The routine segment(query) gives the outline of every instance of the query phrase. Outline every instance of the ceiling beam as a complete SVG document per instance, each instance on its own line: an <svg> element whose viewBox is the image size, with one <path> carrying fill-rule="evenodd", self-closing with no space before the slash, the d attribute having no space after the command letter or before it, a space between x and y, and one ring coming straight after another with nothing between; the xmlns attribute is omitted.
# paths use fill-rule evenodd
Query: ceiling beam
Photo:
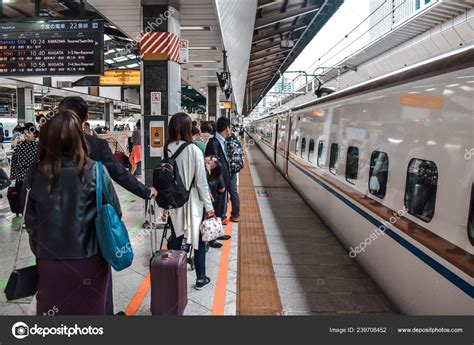
<svg viewBox="0 0 474 345"><path fill-rule="evenodd" d="M297 9L288 11L278 14L269 16L265 16L261 18L256 20L255 25L255 31L266 27L271 26L280 22L311 13L318 11L320 7L319 5L313 5Z"/></svg>
<svg viewBox="0 0 474 345"><path fill-rule="evenodd" d="M267 63L261 63L257 65L255 65L251 67L249 67L249 73L251 73L255 71L259 71L263 69L273 68L277 69L280 67L278 66L277 66L272 62L271 61Z"/></svg>
<svg viewBox="0 0 474 345"><path fill-rule="evenodd" d="M274 50L269 52L263 52L257 53L251 56L251 62L252 62L266 58L278 55L280 54L286 56L286 54L287 50L283 50L279 49L278 50Z"/></svg>
<svg viewBox="0 0 474 345"><path fill-rule="evenodd" d="M282 3L285 0L259 0L258 3L257 9L261 9L264 8L278 4Z"/></svg>
<svg viewBox="0 0 474 345"><path fill-rule="evenodd" d="M251 54L253 54L269 49L280 47L281 42L279 39L278 41L274 41L267 43L259 45L253 46L251 52Z"/></svg>
<svg viewBox="0 0 474 345"><path fill-rule="evenodd" d="M256 67L257 66L261 66L262 64L266 64L270 62L275 62L277 61L286 59L286 56L279 56L281 57L276 56L278 57L268 58L261 62L257 62L259 61L263 59L264 58L256 59L252 59L251 63L250 64L250 68Z"/></svg>
<svg viewBox="0 0 474 345"><path fill-rule="evenodd" d="M276 72L278 69L278 67L276 66L269 66L265 68L264 68L249 70L247 78L257 75L260 73Z"/></svg>
<svg viewBox="0 0 474 345"><path fill-rule="evenodd" d="M258 43L280 35L289 32L296 32L306 28L307 25L300 25L295 27L291 26L281 28L277 30L272 30L264 34L260 34L254 35L253 40L253 44Z"/></svg>
<svg viewBox="0 0 474 345"><path fill-rule="evenodd" d="M254 72L253 74L249 74L247 77L248 82L249 81L252 81L253 78L259 77L265 75L271 75L275 74L276 71L274 70L269 70L271 71L261 72Z"/></svg>
<svg viewBox="0 0 474 345"><path fill-rule="evenodd" d="M257 78L250 80L249 81L251 84L253 81L255 86L256 85L258 84L255 84L256 81L263 80L267 80L267 81L273 76L269 75L265 75L261 76Z"/></svg>

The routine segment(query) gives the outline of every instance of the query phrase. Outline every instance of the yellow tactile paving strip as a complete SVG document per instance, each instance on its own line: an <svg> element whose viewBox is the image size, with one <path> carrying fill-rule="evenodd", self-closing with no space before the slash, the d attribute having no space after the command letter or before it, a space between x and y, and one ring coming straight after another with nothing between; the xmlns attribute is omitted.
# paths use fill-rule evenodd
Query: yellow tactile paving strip
<svg viewBox="0 0 474 345"><path fill-rule="evenodd" d="M282 305L274 272L268 245L266 238L255 191L246 154L245 155L245 164L244 169L240 172L239 189L240 202L241 202L239 227L238 256L237 301L237 315L281 315L282 309Z"/></svg>

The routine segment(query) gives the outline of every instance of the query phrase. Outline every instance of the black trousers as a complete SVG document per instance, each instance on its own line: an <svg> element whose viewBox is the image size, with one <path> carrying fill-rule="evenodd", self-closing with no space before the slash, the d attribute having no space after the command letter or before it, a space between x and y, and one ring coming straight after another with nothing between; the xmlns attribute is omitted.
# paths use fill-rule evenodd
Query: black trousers
<svg viewBox="0 0 474 345"><path fill-rule="evenodd" d="M201 233L199 236L199 246L198 250L194 250L194 260L195 268L197 279L205 278L206 274L206 267L205 263L206 257L205 243L202 240ZM173 226L170 219L172 234L168 241L168 250L180 250L184 239L184 235L176 237Z"/></svg>
<svg viewBox="0 0 474 345"><path fill-rule="evenodd" d="M21 208L21 194L24 181L22 180L15 180L15 190L17 193L17 201L19 210L20 212L16 215L21 214L22 214L23 210L23 208Z"/></svg>
<svg viewBox="0 0 474 345"><path fill-rule="evenodd" d="M112 273L111 271L109 277L108 286L106 300L106 315L114 315L114 309L113 292L112 277Z"/></svg>

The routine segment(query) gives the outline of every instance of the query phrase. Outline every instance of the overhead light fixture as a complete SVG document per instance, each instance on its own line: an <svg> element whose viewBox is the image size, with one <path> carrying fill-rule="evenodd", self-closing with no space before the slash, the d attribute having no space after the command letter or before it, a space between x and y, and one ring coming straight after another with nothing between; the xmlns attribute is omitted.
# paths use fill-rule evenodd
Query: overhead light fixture
<svg viewBox="0 0 474 345"><path fill-rule="evenodd" d="M181 26L181 30L184 31L211 31L211 27L209 26Z"/></svg>
<svg viewBox="0 0 474 345"><path fill-rule="evenodd" d="M217 67L190 67L189 70L211 71L216 71L220 69Z"/></svg>
<svg viewBox="0 0 474 345"><path fill-rule="evenodd" d="M125 57L121 56L123 57L119 57L112 59L117 62L121 62L129 60L127 57Z"/></svg>
<svg viewBox="0 0 474 345"><path fill-rule="evenodd" d="M221 60L192 60L194 61L190 61L187 63L221 63Z"/></svg>
<svg viewBox="0 0 474 345"><path fill-rule="evenodd" d="M108 59L104 60L107 64L113 64L115 61L111 59Z"/></svg>
<svg viewBox="0 0 474 345"><path fill-rule="evenodd" d="M218 48L216 47L211 46L207 46L201 47L195 46L193 47L189 47L189 50L218 50Z"/></svg>
<svg viewBox="0 0 474 345"><path fill-rule="evenodd" d="M112 40L112 39L113 38L108 35L104 34L104 41L106 42Z"/></svg>

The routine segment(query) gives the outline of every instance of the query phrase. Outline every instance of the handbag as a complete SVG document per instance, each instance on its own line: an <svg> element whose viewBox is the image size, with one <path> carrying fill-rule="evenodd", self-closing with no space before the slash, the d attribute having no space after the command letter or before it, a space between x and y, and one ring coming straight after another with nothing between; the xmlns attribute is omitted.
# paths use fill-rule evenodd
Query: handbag
<svg viewBox="0 0 474 345"><path fill-rule="evenodd" d="M37 266L35 265L20 269L16 269L23 230L23 224L31 189L30 186L27 190L26 199L23 211L23 217L20 224L18 245L12 272L4 290L7 300L12 301L35 295L38 287L39 276Z"/></svg>
<svg viewBox="0 0 474 345"><path fill-rule="evenodd" d="M200 226L200 230L203 242L207 242L215 240L219 237L224 236L224 230L221 219L214 216L203 221L202 222Z"/></svg>
<svg viewBox="0 0 474 345"><path fill-rule="evenodd" d="M126 227L111 204L110 199L110 195L104 182L103 168L101 162L96 162L97 179L96 188L97 216L95 220L96 233L100 249L105 259L116 271L120 271L130 266L134 256L133 251ZM106 203L103 206L102 197L105 196Z"/></svg>

